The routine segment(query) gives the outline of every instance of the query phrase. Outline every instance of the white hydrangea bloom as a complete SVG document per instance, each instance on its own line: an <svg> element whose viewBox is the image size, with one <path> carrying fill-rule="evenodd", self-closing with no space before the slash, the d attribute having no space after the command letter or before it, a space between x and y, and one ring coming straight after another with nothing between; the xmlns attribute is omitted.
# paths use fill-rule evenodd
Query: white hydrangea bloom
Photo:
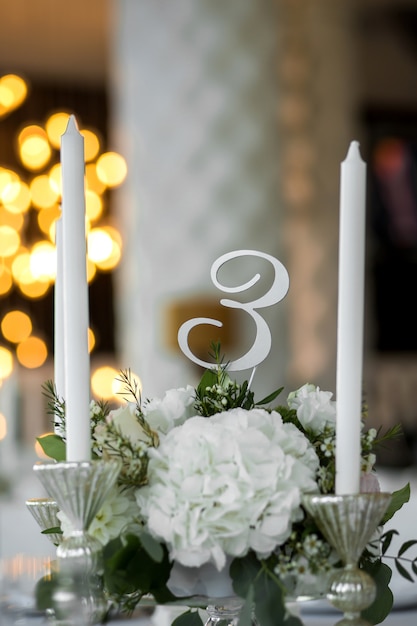
<svg viewBox="0 0 417 626"><path fill-rule="evenodd" d="M290 393L288 397L288 406L296 410L298 418L303 427L317 433L323 431L324 427L329 427L334 430L336 421L336 402L331 400L333 393L326 391L321 391L320 388L310 384L305 384L296 391Z"/></svg>
<svg viewBox="0 0 417 626"><path fill-rule="evenodd" d="M265 557L289 538L293 521L301 519L300 497L302 492L317 492L315 476L319 461L311 445L304 435L290 425L283 425L280 414L259 409L248 411L238 408L208 418L192 417L182 425L170 431L162 440L159 448L149 451L149 484L136 492L138 505L151 533L168 544L171 558L186 566L195 567L211 562L221 571L227 556L244 556L251 548L261 557Z"/></svg>
<svg viewBox="0 0 417 626"><path fill-rule="evenodd" d="M195 415L194 405L195 397L195 390L190 384L186 388L172 389L168 390L162 399L156 398L149 400L143 408L143 412L146 419L151 428L165 434L174 427L183 423L190 417Z"/></svg>

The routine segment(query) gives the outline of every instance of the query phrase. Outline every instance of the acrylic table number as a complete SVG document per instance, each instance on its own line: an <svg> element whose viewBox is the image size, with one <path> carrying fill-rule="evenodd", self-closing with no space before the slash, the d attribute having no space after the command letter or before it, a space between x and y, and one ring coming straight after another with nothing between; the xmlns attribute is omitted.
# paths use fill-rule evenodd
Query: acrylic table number
<svg viewBox="0 0 417 626"><path fill-rule="evenodd" d="M253 250L237 250L224 254L215 261L211 268L211 279L214 285L221 291L232 294L245 292L254 286L262 278L258 272L248 281L241 285L231 287L221 284L218 279L218 274L221 267L228 262L239 257L250 256L266 259L272 264L274 271L274 278L272 286L263 296L249 302L243 302L227 298L220 299L220 304L226 307L243 310L251 316L256 326L256 334L253 344L247 353L228 364L228 371L243 371L251 368L255 369L269 354L272 342L269 326L257 309L268 307L280 302L287 294L289 286L289 275L283 264L274 257L266 253ZM205 368L213 368L213 363L204 361L194 355L189 346L188 337L191 330L198 325L207 324L218 327L222 327L222 322L211 318L199 317L187 321L181 325L178 334L178 344L185 356L195 363Z"/></svg>

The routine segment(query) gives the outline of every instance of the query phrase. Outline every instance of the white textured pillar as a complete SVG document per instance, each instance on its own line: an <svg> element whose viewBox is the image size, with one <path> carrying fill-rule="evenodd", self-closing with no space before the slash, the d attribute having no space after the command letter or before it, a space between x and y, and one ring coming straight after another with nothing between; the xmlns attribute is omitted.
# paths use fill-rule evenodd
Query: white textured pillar
<svg viewBox="0 0 417 626"><path fill-rule="evenodd" d="M202 292L219 299L225 295L212 289L209 272L212 262L221 255L235 249L257 249L275 256L285 263L280 242L283 213L277 191L277 175L279 168L279 142L277 134L277 3L273 0L241 0L230 2L205 0L113 0L113 39L111 43L112 113L116 147L128 160L129 176L118 196L117 215L124 239L122 264L116 280L117 334L121 365L132 368L142 378L144 397L162 393L165 389L190 382L194 370L181 354L172 352L164 339L166 309L171 300ZM267 313L273 337L271 354L258 371L254 387L260 394L282 384L287 360L284 302Z"/></svg>

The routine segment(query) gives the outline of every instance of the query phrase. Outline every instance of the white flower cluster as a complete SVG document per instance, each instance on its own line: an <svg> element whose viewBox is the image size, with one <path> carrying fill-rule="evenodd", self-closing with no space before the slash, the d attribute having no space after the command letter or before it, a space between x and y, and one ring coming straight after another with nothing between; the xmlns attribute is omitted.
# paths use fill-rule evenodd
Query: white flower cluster
<svg viewBox="0 0 417 626"><path fill-rule="evenodd" d="M265 557L288 539L294 522L302 518L300 503L301 493L318 491L315 476L319 463L315 451L305 436L293 424L283 424L281 416L275 411L234 409L208 418L196 416L168 432L158 447L149 451L148 485L136 491L137 502L150 532L167 544L172 559L186 566L200 566L211 561L219 570L225 565L226 555L243 556L252 548L260 557Z"/></svg>

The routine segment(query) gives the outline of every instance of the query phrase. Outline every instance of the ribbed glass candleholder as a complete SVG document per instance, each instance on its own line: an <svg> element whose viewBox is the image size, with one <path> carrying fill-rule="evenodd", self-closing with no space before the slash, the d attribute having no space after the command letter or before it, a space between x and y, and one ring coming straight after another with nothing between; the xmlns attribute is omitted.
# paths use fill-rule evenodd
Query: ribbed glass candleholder
<svg viewBox="0 0 417 626"><path fill-rule="evenodd" d="M378 492L350 495L304 495L302 504L314 519L324 536L337 552L344 564L343 568L336 570L331 580L330 589L327 597L330 603L344 613L344 618L334 626L371 626L368 621L361 618L361 611L369 607L376 597L376 584L370 575L358 567L359 558L377 528L380 524L391 500L391 494Z"/></svg>
<svg viewBox="0 0 417 626"><path fill-rule="evenodd" d="M98 460L86 462L36 463L34 470L47 492L70 521L72 528L71 534L63 539L57 547L57 556L59 569L58 583L53 596L53 606L58 622L73 624L77 623L94 624L101 621L107 610L107 600L105 596L102 581L103 569L101 544L87 532L90 526L116 481L121 467L119 460L113 459L108 461Z"/></svg>

